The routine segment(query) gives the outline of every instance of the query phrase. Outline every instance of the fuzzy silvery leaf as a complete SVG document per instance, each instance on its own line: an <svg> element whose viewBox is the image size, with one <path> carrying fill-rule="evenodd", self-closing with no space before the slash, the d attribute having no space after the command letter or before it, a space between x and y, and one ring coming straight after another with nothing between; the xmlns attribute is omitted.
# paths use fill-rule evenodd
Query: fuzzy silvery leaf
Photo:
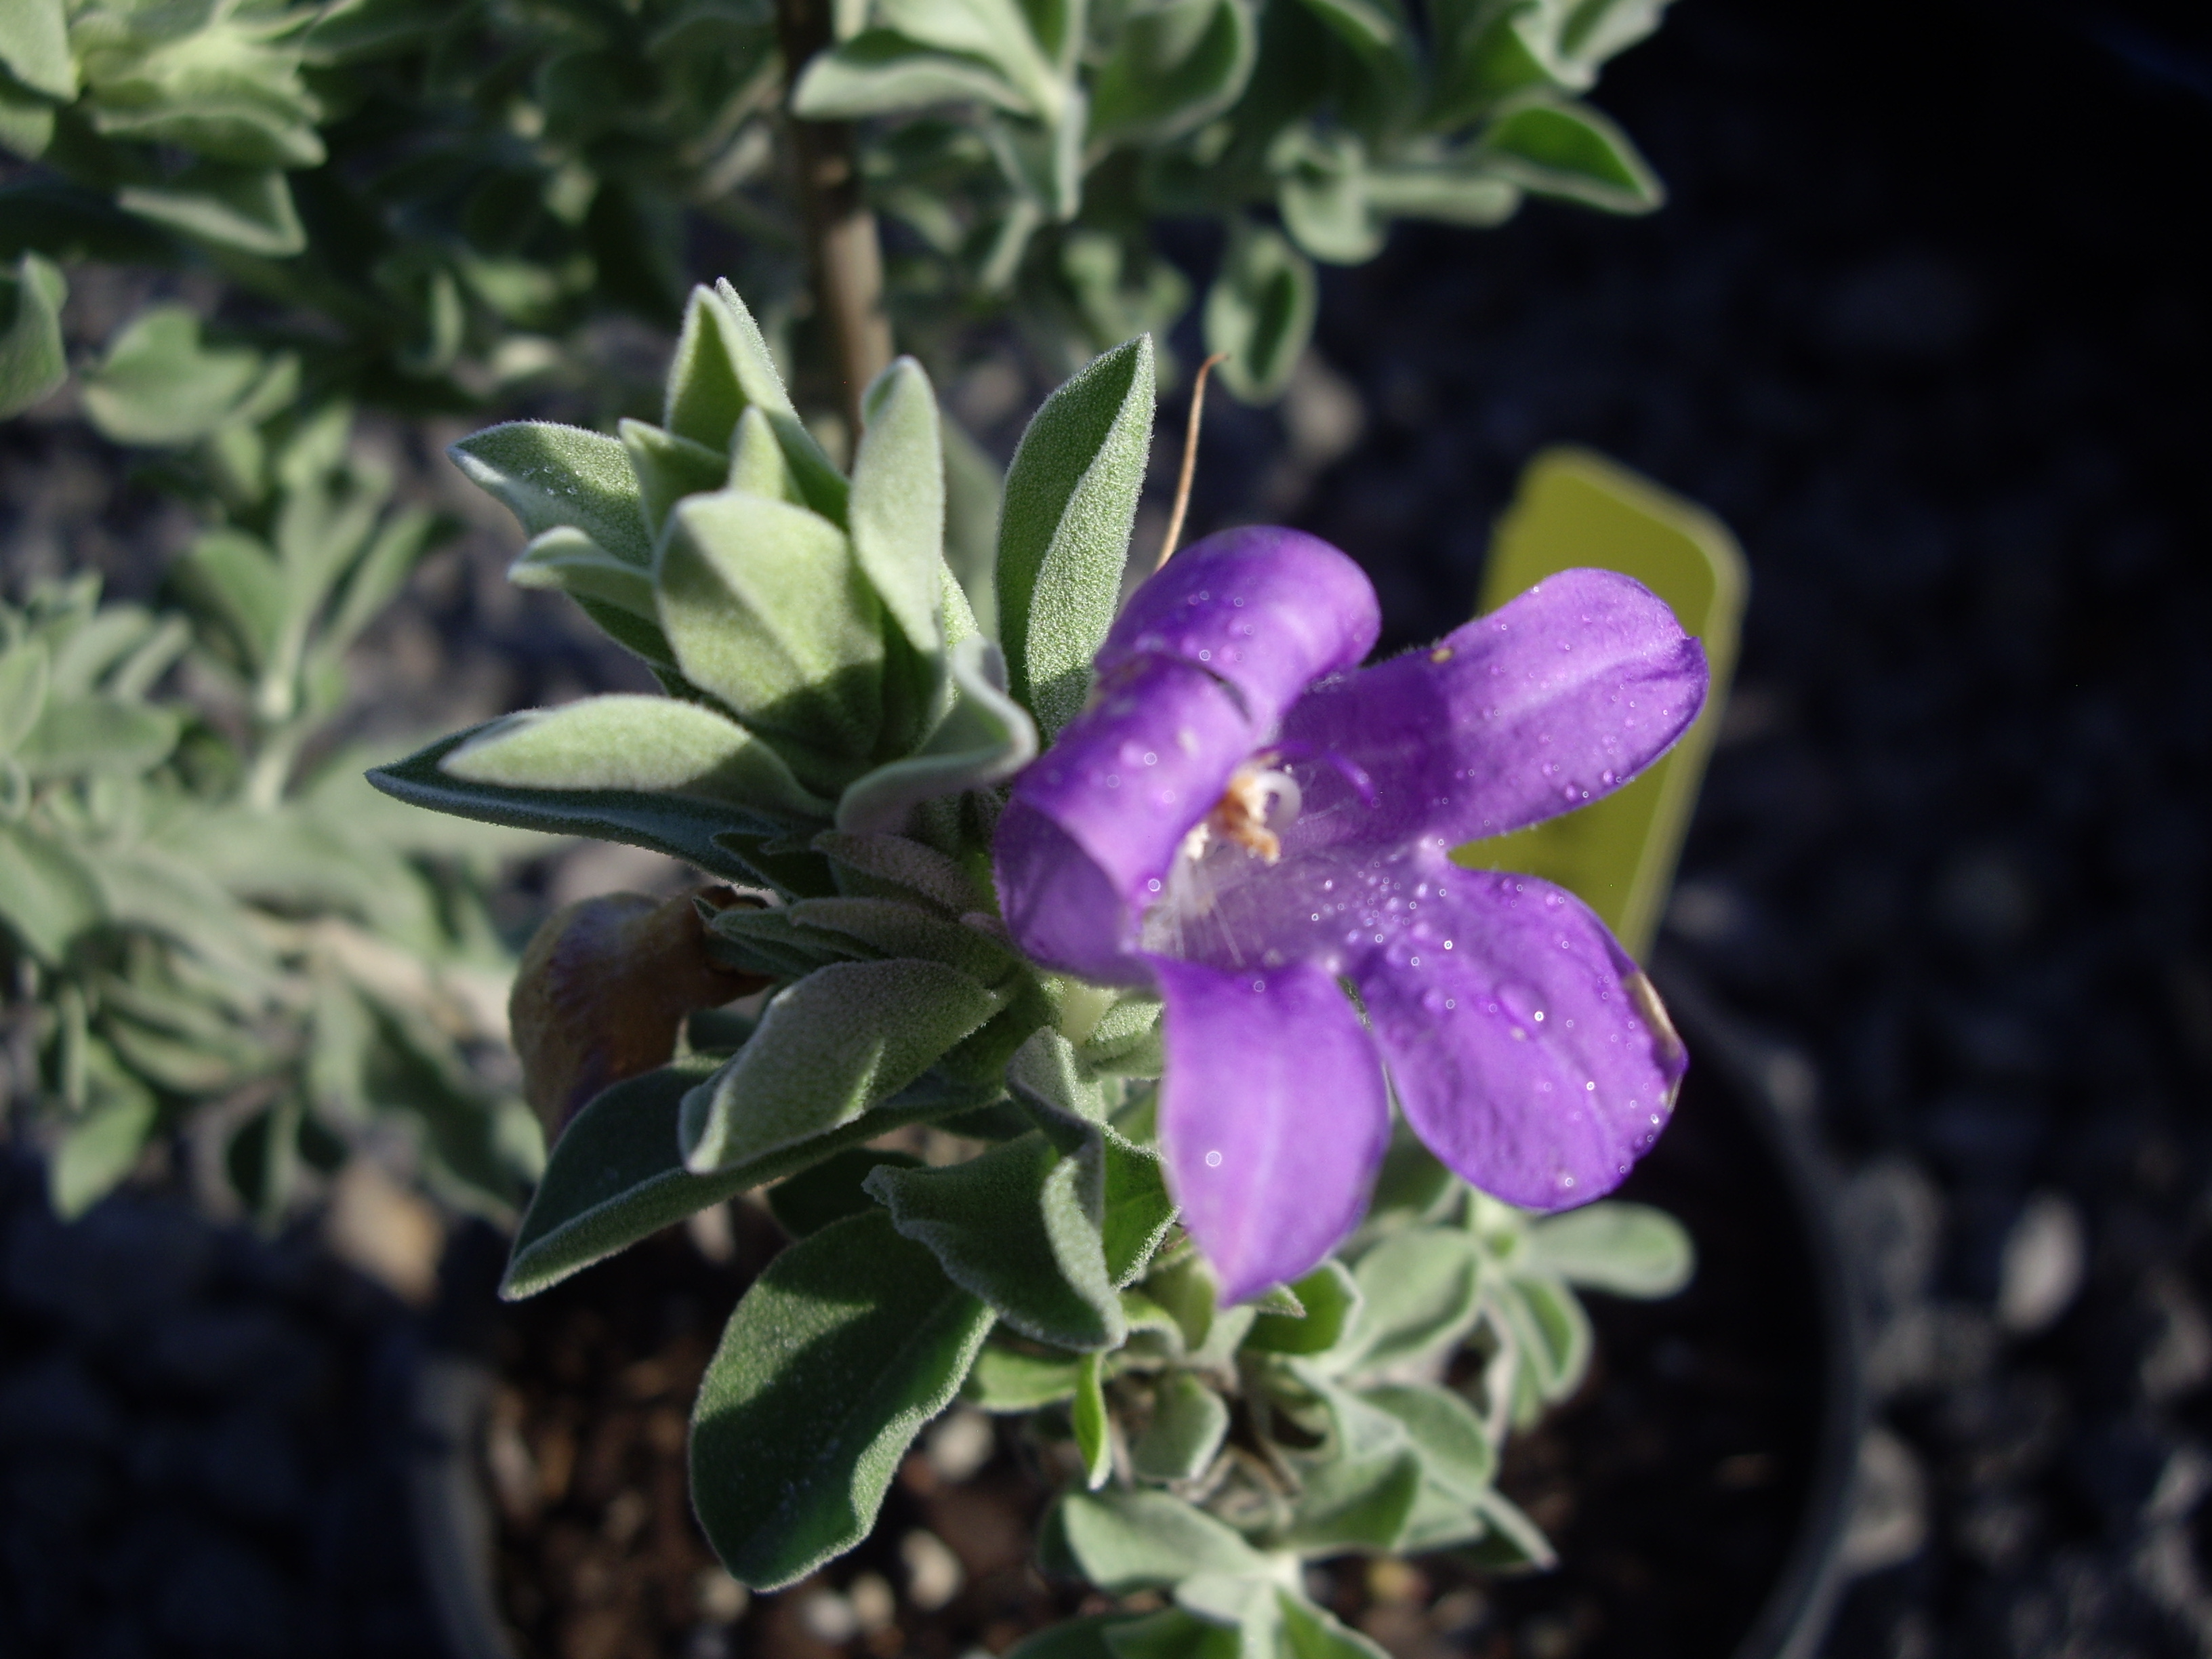
<svg viewBox="0 0 2212 1659"><path fill-rule="evenodd" d="M97 873L70 848L27 825L0 818L0 921L34 955L49 964L61 962L73 938L104 919L106 908Z"/></svg>
<svg viewBox="0 0 2212 1659"><path fill-rule="evenodd" d="M1310 337L1317 313L1318 283L1310 261L1279 234L1240 218L1234 222L1223 264L1206 295L1203 321L1208 350L1228 354L1219 370L1233 394L1249 402L1267 402L1280 394Z"/></svg>
<svg viewBox="0 0 2212 1659"><path fill-rule="evenodd" d="M734 1312L702 1383L693 1419L690 1462L695 1507L710 1542L734 1577L757 1589L776 1589L795 1581L866 1537L898 1462L921 1428L953 1398L993 1323L989 1309L946 1279L928 1250L898 1236L885 1214L853 1215L790 1247L771 1263Z"/></svg>
<svg viewBox="0 0 2212 1659"><path fill-rule="evenodd" d="M136 775L162 762L175 746L183 722L175 710L111 697L95 696L65 700L48 697L33 725L15 746L14 758L29 777L40 779L90 774Z"/></svg>
<svg viewBox="0 0 2212 1659"><path fill-rule="evenodd" d="M945 498L944 457L936 398L926 373L912 358L900 357L865 391L862 404L864 426L855 453L848 507L848 525L857 561L912 651L927 661L940 659L945 647L940 618Z"/></svg>
<svg viewBox="0 0 2212 1659"><path fill-rule="evenodd" d="M738 1193L799 1172L839 1152L909 1123L947 1115L977 1103L978 1096L926 1081L851 1123L753 1162L699 1176L684 1168L678 1140L682 1097L712 1073L713 1062L696 1059L680 1061L604 1091L574 1116L555 1144L542 1178L519 1227L501 1294L509 1301L529 1297L659 1230Z"/></svg>
<svg viewBox="0 0 2212 1659"><path fill-rule="evenodd" d="M57 1214L64 1220L74 1220L113 1188L134 1169L157 1122L158 1105L150 1091L134 1089L112 1094L88 1107L84 1115L68 1125L52 1153L48 1174L48 1195Z"/></svg>
<svg viewBox="0 0 2212 1659"><path fill-rule="evenodd" d="M637 483L640 503L648 538L656 537L675 504L686 495L720 489L727 482L731 459L725 452L714 450L643 422L624 418L617 428Z"/></svg>
<svg viewBox="0 0 2212 1659"><path fill-rule="evenodd" d="M1267 1572L1267 1559L1229 1526L1181 1498L1160 1491L1132 1490L1062 1495L1047 1518L1048 1548L1066 1556L1097 1589L1112 1595L1170 1587L1198 1572L1259 1577Z"/></svg>
<svg viewBox="0 0 2212 1659"><path fill-rule="evenodd" d="M835 524L808 509L731 489L684 499L670 519L654 572L661 624L686 678L718 697L763 736L783 740L805 782L817 786L850 757L866 756L875 747L883 712L884 642L880 603L860 568L847 536Z"/></svg>
<svg viewBox="0 0 2212 1659"><path fill-rule="evenodd" d="M1094 141L1126 144L1161 143L1194 130L1236 102L1249 78L1256 52L1256 27L1248 0L1170 0L1128 12L1111 52L1091 82L1091 138Z"/></svg>
<svg viewBox="0 0 2212 1659"><path fill-rule="evenodd" d="M695 287L689 299L676 351L667 377L662 428L716 453L729 452L740 413L748 407L759 407L765 416L795 413L764 340L748 308L726 282L714 288Z"/></svg>
<svg viewBox="0 0 2212 1659"><path fill-rule="evenodd" d="M1462 1504L1474 1504L1489 1487L1496 1474L1496 1454L1477 1414L1463 1398L1448 1388L1425 1384L1390 1384L1363 1389L1359 1397L1366 1403L1399 1419L1421 1458L1425 1478Z"/></svg>
<svg viewBox="0 0 2212 1659"><path fill-rule="evenodd" d="M33 639L0 651L0 758L9 755L38 722L46 700L51 676L49 649L44 641Z"/></svg>
<svg viewBox="0 0 2212 1659"><path fill-rule="evenodd" d="M888 1208L899 1232L928 1247L952 1280L991 1304L1010 1329L1057 1347L1083 1352L1116 1348L1127 1334L1121 1306L1108 1272L1101 1227L1103 1206L1103 1151L1096 1145L1072 1155L1063 1154L1041 1133L1036 1133L941 1170L879 1170L868 1178L867 1190Z"/></svg>
<svg viewBox="0 0 2212 1659"><path fill-rule="evenodd" d="M443 759L485 728L476 727L449 736L403 759L372 769L367 776L383 793L415 805L487 823L558 836L579 836L633 845L681 860L709 872L750 884L758 878L753 866L723 845L720 837L744 828L758 834L780 834L783 826L721 804L691 798L622 791L581 791L521 788L465 781L442 770Z"/></svg>
<svg viewBox="0 0 2212 1659"><path fill-rule="evenodd" d="M912 1154L888 1149L857 1147L837 1152L768 1188L765 1200L776 1221L794 1237L805 1237L838 1220L873 1209L876 1202L863 1184L878 1168L910 1170L921 1167L923 1161Z"/></svg>
<svg viewBox="0 0 2212 1659"><path fill-rule="evenodd" d="M1329 1357L1330 1370L1341 1373L1381 1369L1430 1352L1461 1338L1480 1315L1480 1252L1465 1231L1455 1227L1415 1226L1389 1234L1360 1258L1353 1269L1362 1303L1350 1334Z"/></svg>
<svg viewBox="0 0 2212 1659"><path fill-rule="evenodd" d="M1195 1480L1211 1466L1229 1427L1229 1409L1216 1392L1188 1371L1166 1372L1155 1390L1152 1417L1132 1449L1133 1467L1140 1478L1164 1482Z"/></svg>
<svg viewBox="0 0 2212 1659"><path fill-rule="evenodd" d="M1343 1625L1334 1615L1291 1589L1279 1589L1279 1650L1285 1659L1386 1659L1386 1650L1366 1636Z"/></svg>
<svg viewBox="0 0 2212 1659"><path fill-rule="evenodd" d="M1090 690L1092 658L1113 622L1149 447L1155 398L1154 354L1150 337L1139 337L1097 359L1050 396L1024 434L1007 476L996 568L997 603L1012 695L1036 716L1041 734L1048 738L1080 710Z"/></svg>
<svg viewBox="0 0 2212 1659"><path fill-rule="evenodd" d="M225 525L199 535L173 568L173 579L190 603L228 632L246 671L256 676L299 649L302 629L292 580L267 544L245 531Z"/></svg>
<svg viewBox="0 0 2212 1659"><path fill-rule="evenodd" d="M994 785L1020 771L1038 753L1037 731L1028 713L1007 695L1006 665L997 644L973 635L953 647L949 662L958 699L919 752L877 768L848 786L837 806L837 828L854 833L895 832L907 826L913 809L925 800Z"/></svg>
<svg viewBox="0 0 2212 1659"><path fill-rule="evenodd" d="M616 609L645 624L661 644L656 656L673 666L673 655L659 630L657 605L649 571L609 553L580 528L558 525L533 536L509 568L507 578L517 586L562 592L582 603Z"/></svg>
<svg viewBox="0 0 2212 1659"><path fill-rule="evenodd" d="M915 111L947 104L976 103L1021 115L1032 114L1032 100L994 66L976 58L937 51L889 29L871 29L811 59L793 89L790 106L794 114L812 120L849 119Z"/></svg>
<svg viewBox="0 0 2212 1659"><path fill-rule="evenodd" d="M69 290L58 269L38 254L25 253L9 272L0 272L0 418L9 417L44 400L65 382L69 368L59 324L59 311Z"/></svg>
<svg viewBox="0 0 2212 1659"><path fill-rule="evenodd" d="M1558 1555L1534 1522L1495 1488L1485 1492L1476 1506L1486 1531L1467 1553L1473 1565L1498 1571L1546 1571L1558 1565Z"/></svg>
<svg viewBox="0 0 2212 1659"><path fill-rule="evenodd" d="M963 1388L963 1397L987 1412L1003 1413L1026 1412L1073 1397L1079 1385L1081 1364L1077 1358L1034 1354L1018 1349L987 1343Z"/></svg>
<svg viewBox="0 0 2212 1659"><path fill-rule="evenodd" d="M76 97L78 88L76 65L69 46L67 20L64 0L13 0L0 15L0 64L23 86L59 102L67 102Z"/></svg>
<svg viewBox="0 0 2212 1659"><path fill-rule="evenodd" d="M906 837L887 834L854 834L830 830L816 836L810 845L830 860L842 891L856 896L921 899L954 918L987 909L988 900L961 866L948 855Z"/></svg>
<svg viewBox="0 0 2212 1659"><path fill-rule="evenodd" d="M1516 211L1523 193L1519 186L1501 176L1480 152L1405 163L1374 167L1364 174L1364 189L1370 205L1381 214L1423 218L1476 228L1488 228L1503 222Z"/></svg>
<svg viewBox="0 0 2212 1659"><path fill-rule="evenodd" d="M629 454L620 441L579 428L544 422L513 422L490 427L451 445L448 453L466 477L506 504L530 538L562 526L578 530L604 552L643 572L652 569L653 548Z"/></svg>
<svg viewBox="0 0 2212 1659"><path fill-rule="evenodd" d="M1687 1285L1695 1271L1695 1249L1687 1232L1676 1218L1652 1206L1626 1201L1606 1201L1536 1221L1525 1234L1525 1263L1531 1270L1580 1286L1643 1299L1663 1299Z"/></svg>
<svg viewBox="0 0 2212 1659"><path fill-rule="evenodd" d="M978 60L993 67L1023 95L1028 112L1048 126L1058 119L1072 88L1060 77L1032 31L1030 19L1017 0L878 0L874 9L877 22L897 34L942 52Z"/></svg>
<svg viewBox="0 0 2212 1659"><path fill-rule="evenodd" d="M707 919L707 950L710 959L726 970L761 974L771 979L799 979L831 963L878 959L879 953L845 936L803 929L793 920L790 907L757 909L741 906L725 908Z"/></svg>
<svg viewBox="0 0 2212 1659"><path fill-rule="evenodd" d="M1006 1080L1015 1098L1051 1142L1069 1156L1101 1160L1103 1175L1100 1226L1109 1278L1116 1288L1129 1285L1149 1265L1177 1213L1157 1152L1132 1142L1103 1121L1106 1103L1103 1090L1085 1073L1074 1048L1060 1033L1046 1027L1030 1034L1006 1064Z"/></svg>
<svg viewBox="0 0 2212 1659"><path fill-rule="evenodd" d="M287 258L305 251L307 239L296 211L288 180L283 172L205 161L194 163L159 184L128 185L116 193L118 205L167 229L208 244L270 258Z"/></svg>
<svg viewBox="0 0 2212 1659"><path fill-rule="evenodd" d="M1296 1316L1260 1310L1245 1340L1245 1346L1267 1352L1306 1356L1324 1354L1334 1347L1357 1322L1363 1300L1356 1279L1340 1262L1332 1259L1297 1281L1291 1287L1304 1311Z"/></svg>
<svg viewBox="0 0 2212 1659"><path fill-rule="evenodd" d="M0 75L0 149L27 161L40 159L52 141L57 106L50 100L27 89L4 75Z"/></svg>
<svg viewBox="0 0 2212 1659"><path fill-rule="evenodd" d="M1114 1464L1114 1424L1103 1393L1103 1357L1097 1352L1085 1353L1079 1364L1077 1390L1067 1409L1077 1453L1083 1468L1086 1487L1094 1492L1104 1486L1112 1474Z"/></svg>
<svg viewBox="0 0 2212 1659"><path fill-rule="evenodd" d="M1304 124L1285 129L1270 146L1267 162L1276 180L1278 205L1285 228L1302 249L1316 259L1338 264L1363 264L1381 252L1387 226L1368 196L1365 147L1354 133Z"/></svg>
<svg viewBox="0 0 2212 1659"><path fill-rule="evenodd" d="M1532 193L1559 198L1616 213L1646 213L1663 204L1664 191L1655 173L1625 132L1599 112L1578 103L1537 98L1517 101L1482 131L1480 151L1486 166L1501 177Z"/></svg>
<svg viewBox="0 0 2212 1659"><path fill-rule="evenodd" d="M181 445L197 441L229 422L261 418L291 398L297 388L297 361L288 355L271 359L248 347L204 343L198 315L180 306L155 306L135 317L111 342L100 363L83 376L82 396L88 415L102 434L120 443L151 446Z"/></svg>
<svg viewBox="0 0 2212 1659"><path fill-rule="evenodd" d="M458 780L520 790L607 792L690 796L728 804L764 816L801 823L827 817L828 805L802 789L776 750L733 721L702 706L678 699L632 694L606 694L549 709L520 711L476 729L440 762L441 771Z"/></svg>
<svg viewBox="0 0 2212 1659"><path fill-rule="evenodd" d="M1405 1425L1396 1417L1301 1368L1300 1378L1319 1398L1328 1417L1329 1436L1322 1453L1301 1460L1303 1484L1289 1523L1274 1540L1279 1547L1316 1556L1353 1549L1388 1551L1397 1546L1423 1486L1422 1461Z"/></svg>
<svg viewBox="0 0 2212 1659"><path fill-rule="evenodd" d="M753 1036L735 1057L687 1097L680 1126L687 1167L700 1174L744 1164L847 1125L903 1088L1003 1006L1005 997L941 963L902 960L832 963L789 987L769 1003Z"/></svg>
<svg viewBox="0 0 2212 1659"><path fill-rule="evenodd" d="M949 921L923 908L885 898L842 897L802 900L781 911L797 929L863 946L865 953L883 957L916 957L943 963L987 985L1000 983L1020 960L1003 942L967 924Z"/></svg>
<svg viewBox="0 0 2212 1659"><path fill-rule="evenodd" d="M1593 1341L1589 1320L1571 1291L1559 1280L1539 1274L1519 1274L1492 1289L1492 1304L1510 1328L1519 1348L1523 1364L1543 1400L1555 1402L1572 1393L1587 1372Z"/></svg>
<svg viewBox="0 0 2212 1659"><path fill-rule="evenodd" d="M732 441L727 487L752 495L804 507L809 503L769 416L758 407L750 405L739 415Z"/></svg>

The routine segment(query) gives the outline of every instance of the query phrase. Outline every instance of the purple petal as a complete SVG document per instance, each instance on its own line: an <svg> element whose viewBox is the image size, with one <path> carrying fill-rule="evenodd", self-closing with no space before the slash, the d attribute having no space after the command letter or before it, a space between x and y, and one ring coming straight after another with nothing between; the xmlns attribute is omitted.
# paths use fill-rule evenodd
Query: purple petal
<svg viewBox="0 0 2212 1659"><path fill-rule="evenodd" d="M1450 843L1508 832L1578 806L1620 786L1660 756L1686 729L1705 702L1708 676L1701 645L1686 635L1667 606L1638 582L1613 572L1564 571L1425 649L1317 686L1289 712L1281 737L1309 807L1290 844L1304 848L1342 845L1386 849L1426 839Z"/></svg>
<svg viewBox="0 0 2212 1659"><path fill-rule="evenodd" d="M1357 1226L1388 1140L1389 1103L1376 1051L1351 1004L1329 974L1304 963L1260 973L1228 973L1169 957L1151 959L1162 994L1166 1064L1160 1091L1159 1128L1170 1185L1186 1225L1220 1276L1224 1304L1235 1304L1305 1273Z"/></svg>
<svg viewBox="0 0 2212 1659"><path fill-rule="evenodd" d="M1181 551L1137 590L1110 631L1096 659L1101 675L1143 655L1169 656L1199 665L1237 687L1255 726L1265 736L1313 679L1354 666L1372 649L1379 630L1379 610L1370 583L1357 564L1333 546L1304 532L1275 526L1249 526L1216 533Z"/></svg>
<svg viewBox="0 0 2212 1659"><path fill-rule="evenodd" d="M1407 1121L1445 1164L1480 1189L1512 1204L1548 1212L1589 1201L1616 1187L1665 1126L1686 1059L1644 979L1595 915L1574 896L1533 877L1463 871L1430 857L1423 896L1352 972Z"/></svg>
<svg viewBox="0 0 2212 1659"><path fill-rule="evenodd" d="M1003 913L1018 944L1033 958L1090 978L1142 979L1142 968L1121 960L1145 905L1159 891L1171 860L1191 828L1212 808L1236 769L1255 745L1255 734L1232 693L1206 670L1170 658L1140 658L1102 678L1097 702L1064 728L1051 750L1022 773L995 838L994 851Z"/></svg>

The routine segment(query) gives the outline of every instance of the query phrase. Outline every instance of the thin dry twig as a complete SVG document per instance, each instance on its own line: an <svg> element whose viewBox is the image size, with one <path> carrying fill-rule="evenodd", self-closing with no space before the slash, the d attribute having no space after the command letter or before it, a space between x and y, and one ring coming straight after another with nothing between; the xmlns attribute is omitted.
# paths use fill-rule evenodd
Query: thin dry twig
<svg viewBox="0 0 2212 1659"><path fill-rule="evenodd" d="M1206 383L1212 369L1226 357L1228 353L1216 353L1206 357L1197 370L1187 420L1186 432L1177 487L1169 523L1155 566L1156 570L1164 565L1176 550L1184 522L1194 479L1198 441Z"/></svg>

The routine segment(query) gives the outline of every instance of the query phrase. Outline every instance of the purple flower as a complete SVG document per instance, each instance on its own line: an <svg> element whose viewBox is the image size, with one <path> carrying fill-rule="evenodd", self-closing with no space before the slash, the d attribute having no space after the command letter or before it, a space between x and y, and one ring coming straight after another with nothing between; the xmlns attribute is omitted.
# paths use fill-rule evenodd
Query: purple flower
<svg viewBox="0 0 2212 1659"><path fill-rule="evenodd" d="M1480 1188L1527 1208L1562 1209L1609 1192L1664 1127L1686 1058L1647 981L1598 919L1573 895L1533 877L1470 872L1449 862L1449 847L1547 818L1620 787L1666 750L1701 708L1708 678L1702 650L1655 596L1627 577L1588 568L1560 574L1427 648L1359 669L1378 632L1377 602L1362 571L1338 550L1297 531L1264 526L1219 533L1186 550L1136 592L1097 654L1095 700L1018 781L994 845L1003 915L1023 949L1045 965L1099 982L1153 986L1164 1001L1159 1136L1183 1218L1236 1302L1306 1272L1357 1224L1388 1139L1391 1091L1412 1127L1445 1164Z"/></svg>

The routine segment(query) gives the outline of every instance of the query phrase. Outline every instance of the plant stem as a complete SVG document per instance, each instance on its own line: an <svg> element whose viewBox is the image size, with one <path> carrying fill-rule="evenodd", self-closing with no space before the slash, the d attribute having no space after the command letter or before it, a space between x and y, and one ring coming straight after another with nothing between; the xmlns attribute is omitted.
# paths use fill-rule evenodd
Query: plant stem
<svg viewBox="0 0 2212 1659"><path fill-rule="evenodd" d="M891 353L890 330L884 307L882 259L876 222L863 193L854 128L848 122L819 123L787 118L796 162L817 315L825 332L848 421L856 441L860 426L860 399L866 386L889 364ZM833 44L831 0L777 0L778 30L789 88L814 55Z"/></svg>

